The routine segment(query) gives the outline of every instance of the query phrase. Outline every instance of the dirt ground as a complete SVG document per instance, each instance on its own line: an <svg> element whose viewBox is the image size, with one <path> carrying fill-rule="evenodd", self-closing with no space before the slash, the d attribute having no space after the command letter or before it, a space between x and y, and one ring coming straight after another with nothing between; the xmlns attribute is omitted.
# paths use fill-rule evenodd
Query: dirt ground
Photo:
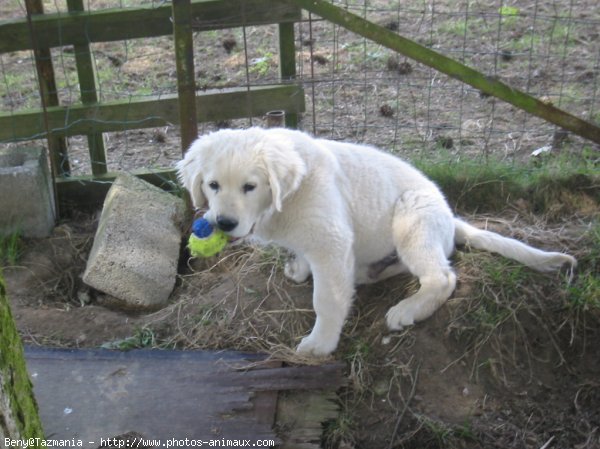
<svg viewBox="0 0 600 449"><path fill-rule="evenodd" d="M460 283L451 300L429 320L399 333L388 333L384 320L386 310L416 287L414 280L403 276L380 284L358 288L355 305L334 358L346 362L349 386L339 392L340 418L324 425L324 447L333 448L600 448L600 346L600 307L593 299L584 307L575 306L571 293L578 279L569 281L569 273L541 275L489 254L459 250L453 258ZM292 349L309 330L314 318L311 308L311 282L295 286L281 275L285 254L275 248L230 246L221 257L192 261L183 252L177 284L166 309L149 313L111 309L108 297L87 287L80 280L95 231L96 215L78 215L60 224L50 238L25 242L18 265L3 268L16 322L26 344L66 347L234 349L266 352L288 363L316 363L296 357ZM560 222L540 224L535 218L504 214L504 218L475 216L470 220L538 245L572 251L589 268L591 253L599 251L598 242L589 244L589 225Z"/></svg>

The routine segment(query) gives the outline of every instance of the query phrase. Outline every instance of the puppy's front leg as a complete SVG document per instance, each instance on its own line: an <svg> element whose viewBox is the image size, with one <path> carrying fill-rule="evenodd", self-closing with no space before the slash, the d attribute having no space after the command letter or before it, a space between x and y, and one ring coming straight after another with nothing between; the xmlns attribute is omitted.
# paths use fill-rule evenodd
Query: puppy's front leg
<svg viewBox="0 0 600 449"><path fill-rule="evenodd" d="M343 325L351 305L354 292L354 263L349 251L345 251L339 258L333 257L331 253L324 257L308 258L313 276L314 287L313 296L313 305L316 315L316 321L311 333L302 340L297 349L297 352L317 356L324 356L333 352L337 346Z"/></svg>

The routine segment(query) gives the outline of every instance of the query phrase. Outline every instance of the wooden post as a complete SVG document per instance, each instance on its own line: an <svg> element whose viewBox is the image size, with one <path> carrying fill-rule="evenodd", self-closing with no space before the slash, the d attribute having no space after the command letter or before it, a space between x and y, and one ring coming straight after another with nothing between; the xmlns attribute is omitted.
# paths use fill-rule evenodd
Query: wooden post
<svg viewBox="0 0 600 449"><path fill-rule="evenodd" d="M39 418L37 404L33 395L32 386L26 368L22 344L13 321L6 293L4 281L0 275L0 447L4 447L6 439L20 441L32 441L31 447L42 447L43 441L43 432L41 423Z"/></svg>
<svg viewBox="0 0 600 449"><path fill-rule="evenodd" d="M178 98L180 123L182 154L184 154L192 143L197 137L198 133L195 95L196 89L194 69L192 28L191 23L192 17L190 0L173 0L172 4L173 20L173 28L175 51L178 89Z"/></svg>
<svg viewBox="0 0 600 449"><path fill-rule="evenodd" d="M82 104L93 104L98 103L97 87L97 79L92 55L88 44L74 44L74 50L77 70L80 87L81 98ZM102 133L87 134L87 136L92 174L99 175L107 173L107 168L105 148L105 143ZM84 7L83 0L67 0L67 3L69 11L84 11Z"/></svg>
<svg viewBox="0 0 600 449"><path fill-rule="evenodd" d="M44 110L50 106L58 106L59 103L50 50L49 48L41 48L36 44L37 40L34 35L35 31L31 19L31 15L44 13L42 0L25 0L26 9L30 27L31 38L34 43L34 55L39 84L42 107ZM48 126L46 126L48 134L48 142L53 175L59 177L70 176L70 171L66 141L64 138L51 136Z"/></svg>
<svg viewBox="0 0 600 449"><path fill-rule="evenodd" d="M283 82L293 81L296 76L295 40L294 27L294 23L283 23L279 25L279 60L280 76ZM289 128L298 128L298 114L294 113L290 113L285 115L285 125Z"/></svg>

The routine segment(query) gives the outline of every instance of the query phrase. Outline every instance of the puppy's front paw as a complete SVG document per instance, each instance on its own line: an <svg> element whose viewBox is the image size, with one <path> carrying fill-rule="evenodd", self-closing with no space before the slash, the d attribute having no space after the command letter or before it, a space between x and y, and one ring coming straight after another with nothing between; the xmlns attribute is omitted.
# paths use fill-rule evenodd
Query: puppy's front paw
<svg viewBox="0 0 600 449"><path fill-rule="evenodd" d="M309 264L302 258L297 256L287 261L284 268L284 275L289 279L297 283L302 283L306 281L311 273Z"/></svg>
<svg viewBox="0 0 600 449"><path fill-rule="evenodd" d="M298 346L296 351L300 354L318 357L322 357L326 356L330 354L335 350L337 345L337 341L328 341L315 338L313 334L311 334L303 338L301 342Z"/></svg>
<svg viewBox="0 0 600 449"><path fill-rule="evenodd" d="M408 326L412 326L414 323L414 306L412 302L408 300L404 300L395 306L389 309L386 315L387 324L389 329L393 331L398 331L403 329Z"/></svg>

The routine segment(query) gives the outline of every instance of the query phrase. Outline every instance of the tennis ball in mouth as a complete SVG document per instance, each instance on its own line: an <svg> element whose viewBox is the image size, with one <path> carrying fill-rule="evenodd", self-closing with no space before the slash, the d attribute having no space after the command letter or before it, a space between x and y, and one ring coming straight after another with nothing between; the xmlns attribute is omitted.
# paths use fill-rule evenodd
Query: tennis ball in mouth
<svg viewBox="0 0 600 449"><path fill-rule="evenodd" d="M188 248L192 257L211 257L219 253L225 247L229 240L228 236L221 229L216 229L204 218L200 218L195 220L192 226L192 232L188 240Z"/></svg>

